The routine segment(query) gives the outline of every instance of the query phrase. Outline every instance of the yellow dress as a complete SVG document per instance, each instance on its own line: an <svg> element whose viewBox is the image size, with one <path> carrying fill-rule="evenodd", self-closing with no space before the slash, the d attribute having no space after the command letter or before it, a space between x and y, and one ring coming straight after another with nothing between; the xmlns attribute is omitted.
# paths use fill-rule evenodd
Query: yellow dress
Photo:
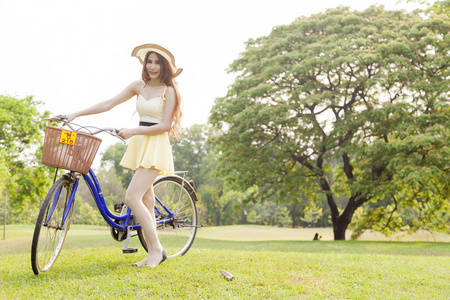
<svg viewBox="0 0 450 300"><path fill-rule="evenodd" d="M120 163L121 166L134 170L141 168L153 168L159 170L161 175L173 175L174 171L173 157L168 132L155 135L135 135L130 140L126 151ZM165 100L164 95L167 88L166 86L160 97L150 99L146 99L139 93L136 104L136 108L139 114L141 122L160 123L162 120L165 104Z"/></svg>

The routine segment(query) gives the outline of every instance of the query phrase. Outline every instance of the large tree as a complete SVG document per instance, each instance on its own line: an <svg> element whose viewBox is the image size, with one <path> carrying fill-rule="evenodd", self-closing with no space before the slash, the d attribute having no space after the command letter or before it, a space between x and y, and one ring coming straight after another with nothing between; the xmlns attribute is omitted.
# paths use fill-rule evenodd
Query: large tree
<svg viewBox="0 0 450 300"><path fill-rule="evenodd" d="M270 35L248 41L244 52L231 65L229 70L238 76L225 97L216 99L210 118L212 124L224 130L224 134L216 140L219 152L220 172L235 189L245 190L258 187L256 198L263 199L275 194L289 201L305 195L323 194L330 208L335 240L345 239L345 233L357 208L369 203L384 202L384 209L378 213L377 222L389 229L396 212L400 206L413 206L420 210L426 202L434 209L444 208L448 201L450 181L449 169L450 161L449 84L450 18L448 14L395 11L387 11L381 6L373 6L364 11L353 11L345 6L307 17L301 17L291 24L274 28ZM342 208L338 206L337 198L344 194L348 199Z"/></svg>

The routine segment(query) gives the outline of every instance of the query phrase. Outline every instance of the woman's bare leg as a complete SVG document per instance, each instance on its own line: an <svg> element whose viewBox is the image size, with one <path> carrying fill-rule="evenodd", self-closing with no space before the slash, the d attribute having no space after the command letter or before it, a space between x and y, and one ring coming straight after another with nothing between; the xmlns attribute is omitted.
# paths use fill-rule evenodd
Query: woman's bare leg
<svg viewBox="0 0 450 300"><path fill-rule="evenodd" d="M153 183L160 172L155 169L147 169L141 168L136 170L127 190L125 198L127 204L132 210L143 230L147 242L148 252L148 256L136 265L140 266L143 265L152 266L156 266L161 262L163 248L159 241L157 234L155 217L154 214L154 202Z"/></svg>

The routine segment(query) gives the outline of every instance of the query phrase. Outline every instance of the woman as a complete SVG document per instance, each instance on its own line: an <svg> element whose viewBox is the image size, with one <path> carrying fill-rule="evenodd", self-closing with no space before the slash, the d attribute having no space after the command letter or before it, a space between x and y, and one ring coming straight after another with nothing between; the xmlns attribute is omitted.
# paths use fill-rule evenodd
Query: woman
<svg viewBox="0 0 450 300"><path fill-rule="evenodd" d="M120 93L116 96L86 109L67 115L66 119L70 122L77 117L105 112L137 95L136 107L140 117L139 128L123 128L118 131L119 136L125 139L131 138L126 152L120 164L125 167L133 170L133 176L126 193L126 204L130 207L140 224L144 232L148 248L148 256L132 266L141 266L156 267L166 259L166 254L160 243L157 235L155 214L154 210L155 200L153 188L153 183L158 175L170 175L174 173L173 161L169 139L169 133L172 137L179 138L181 112L180 105L181 99L174 78L181 73L182 69L176 68L174 56L166 49L156 44L147 44L136 47L131 54L138 58L143 65L142 72L142 79L131 83Z"/></svg>

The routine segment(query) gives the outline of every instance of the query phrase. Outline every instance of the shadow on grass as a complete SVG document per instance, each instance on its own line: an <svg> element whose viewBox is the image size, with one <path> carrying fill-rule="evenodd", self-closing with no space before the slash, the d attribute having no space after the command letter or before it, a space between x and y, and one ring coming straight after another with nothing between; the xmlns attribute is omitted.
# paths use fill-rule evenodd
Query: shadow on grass
<svg viewBox="0 0 450 300"><path fill-rule="evenodd" d="M249 251L275 251L296 252L319 253L349 253L397 255L412 255L435 256L450 256L450 244L439 242L391 242L369 241L251 241L245 242L229 241L213 240L196 238L193 247L213 249L233 249Z"/></svg>

